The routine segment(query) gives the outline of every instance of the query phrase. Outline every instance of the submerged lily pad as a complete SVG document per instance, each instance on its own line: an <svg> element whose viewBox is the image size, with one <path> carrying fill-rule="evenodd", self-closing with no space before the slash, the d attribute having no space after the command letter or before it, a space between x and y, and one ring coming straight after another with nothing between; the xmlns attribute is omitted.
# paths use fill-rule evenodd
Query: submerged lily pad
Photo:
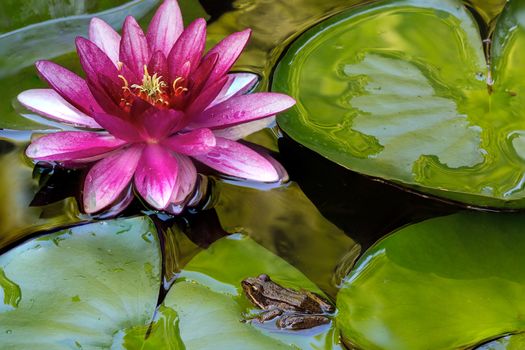
<svg viewBox="0 0 525 350"><path fill-rule="evenodd" d="M464 349L507 334L525 331L525 272L523 268L525 264L525 216L521 214L493 214L466 213L433 219L406 227L389 236L366 252L346 279L337 299L338 310L337 323L347 341L367 350L382 349L396 350L427 349L431 343L431 349Z"/></svg>
<svg viewBox="0 0 525 350"><path fill-rule="evenodd" d="M0 5L0 34L35 23L68 16L77 16L89 13L101 12L105 9L118 6L126 2L126 0L91 0L88 2L82 1L60 0L47 1L33 0L24 1L10 0L4 0Z"/></svg>
<svg viewBox="0 0 525 350"><path fill-rule="evenodd" d="M291 94L299 103L278 117L279 124L291 137L341 165L359 172L410 186L422 191L475 205L520 208L525 206L523 182L525 175L525 120L521 114L525 104L525 71L520 56L525 44L525 26L519 14L525 11L525 2L510 1L495 30L491 74L488 74L479 29L471 14L459 0L398 0L378 3L345 12L326 21L308 31L293 44L276 69L273 89Z"/></svg>
<svg viewBox="0 0 525 350"><path fill-rule="evenodd" d="M154 314L158 296L161 266L159 243L153 223L146 217L102 222L72 228L31 240L0 256L0 343L4 349L75 349L111 348L122 331L148 325Z"/></svg>
<svg viewBox="0 0 525 350"><path fill-rule="evenodd" d="M178 315L178 324L180 335L186 349L190 350L219 349L342 349L337 342L338 335L333 326L320 326L308 331L280 331L270 326L242 322L254 309L242 292L240 284L243 279L265 273L278 283L288 287L311 290L322 294L322 292L298 270L245 236L234 235L219 240L193 258L186 266L179 279L171 288L163 304L163 314L175 311Z"/></svg>

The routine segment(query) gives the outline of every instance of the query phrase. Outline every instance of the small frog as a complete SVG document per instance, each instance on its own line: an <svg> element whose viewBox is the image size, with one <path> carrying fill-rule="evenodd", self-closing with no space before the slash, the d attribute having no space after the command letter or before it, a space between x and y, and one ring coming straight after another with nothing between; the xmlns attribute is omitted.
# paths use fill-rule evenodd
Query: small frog
<svg viewBox="0 0 525 350"><path fill-rule="evenodd" d="M282 316L276 323L277 327L287 329L306 329L331 322L329 317L325 314L335 312L334 306L329 302L317 294L307 291L297 291L283 287L271 280L267 274L262 274L256 278L252 277L247 278L241 282L242 287L250 302L266 311L254 318L261 322L271 320L278 316Z"/></svg>

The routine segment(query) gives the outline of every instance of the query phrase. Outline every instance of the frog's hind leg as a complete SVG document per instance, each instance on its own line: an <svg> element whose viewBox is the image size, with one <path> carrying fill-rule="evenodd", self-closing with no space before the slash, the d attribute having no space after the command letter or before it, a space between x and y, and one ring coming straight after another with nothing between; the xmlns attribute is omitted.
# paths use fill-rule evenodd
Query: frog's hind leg
<svg viewBox="0 0 525 350"><path fill-rule="evenodd" d="M263 322L269 321L283 314L283 310L276 308L270 308L269 310L265 311L262 312L257 315L250 318L246 318L240 321L247 323L251 322L255 320L260 323L265 323Z"/></svg>
<svg viewBox="0 0 525 350"><path fill-rule="evenodd" d="M289 315L285 315L277 321L276 326L281 329L294 330L299 330L308 329L322 325L330 323L331 319L324 315L315 315L303 314L305 315L297 314L297 315L293 314Z"/></svg>
<svg viewBox="0 0 525 350"><path fill-rule="evenodd" d="M264 323L264 322L272 320L277 317L283 314L283 310L282 310L278 308L272 308L258 315L256 318L259 322Z"/></svg>

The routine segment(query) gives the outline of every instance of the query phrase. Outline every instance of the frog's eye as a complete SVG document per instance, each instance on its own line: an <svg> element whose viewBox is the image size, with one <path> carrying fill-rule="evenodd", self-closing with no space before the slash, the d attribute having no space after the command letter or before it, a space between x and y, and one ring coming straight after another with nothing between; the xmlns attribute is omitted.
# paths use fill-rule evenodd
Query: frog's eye
<svg viewBox="0 0 525 350"><path fill-rule="evenodd" d="M258 279L263 281L266 282L270 281L270 277L266 274L263 274L259 275Z"/></svg>

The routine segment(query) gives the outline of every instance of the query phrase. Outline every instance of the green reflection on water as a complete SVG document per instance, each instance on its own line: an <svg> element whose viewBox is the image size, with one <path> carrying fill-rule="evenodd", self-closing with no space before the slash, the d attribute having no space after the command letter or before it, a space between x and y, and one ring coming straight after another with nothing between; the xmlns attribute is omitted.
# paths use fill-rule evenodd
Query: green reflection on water
<svg viewBox="0 0 525 350"><path fill-rule="evenodd" d="M32 164L25 159L23 153L26 145L19 145L6 154L0 154L0 194L0 248L32 232L39 230L47 230L79 221L77 204L74 198L70 198L42 207L29 207L38 186L32 175Z"/></svg>

